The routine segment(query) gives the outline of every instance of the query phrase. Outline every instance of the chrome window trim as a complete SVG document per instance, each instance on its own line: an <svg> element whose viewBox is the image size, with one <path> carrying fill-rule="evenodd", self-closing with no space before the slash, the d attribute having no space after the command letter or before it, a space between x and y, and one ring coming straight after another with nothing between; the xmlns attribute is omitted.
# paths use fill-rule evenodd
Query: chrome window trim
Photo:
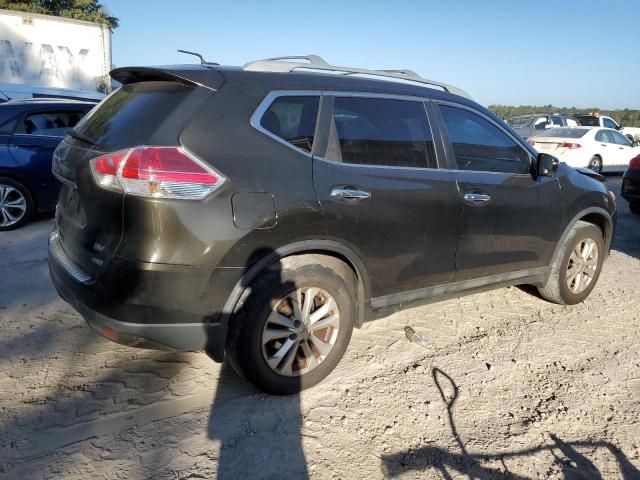
<svg viewBox="0 0 640 480"><path fill-rule="evenodd" d="M343 165L348 167L363 168L386 169L399 170L424 171L422 170L433 171L452 171L447 169L441 168L417 167L383 165L357 164L345 163L319 156L315 154L314 159L339 165Z"/></svg>
<svg viewBox="0 0 640 480"><path fill-rule="evenodd" d="M22 136L30 138L36 137L41 138L63 139L68 135L68 133L64 135L60 136L54 135L43 135L37 134L19 133L15 133L14 132L13 137ZM71 130L71 128L68 129Z"/></svg>
<svg viewBox="0 0 640 480"><path fill-rule="evenodd" d="M250 118L250 125L255 129L274 140L308 157L313 157L312 153L295 146L261 126L261 119L274 101L278 98L284 96L316 96L321 97L325 96L342 97L379 98L394 100L421 102L429 101L430 97L425 97L357 91L341 91L319 90L273 90L267 94L254 111ZM392 168L409 168L414 169L423 167L389 167ZM316 155L315 158L322 158L328 161L330 160ZM425 115L428 121L428 114L425 110ZM431 125L429 124L430 131L432 131Z"/></svg>
<svg viewBox="0 0 640 480"><path fill-rule="evenodd" d="M430 99L430 97L426 97L407 95L393 94L372 92L354 91L323 91L322 94L326 96L341 97L370 98L375 98L384 99L405 101L424 102Z"/></svg>
<svg viewBox="0 0 640 480"><path fill-rule="evenodd" d="M521 140L506 130L491 118L485 114L471 107L455 102L444 100L438 100L434 99L434 102L439 105L444 105L465 110L477 115L489 122L510 138L526 153L529 160L529 169L533 167L534 156L524 144ZM463 172L484 173L504 175L514 175L531 177L531 172L527 173L494 172L490 172L482 170L472 170L448 169L453 172ZM448 131L446 135L448 140Z"/></svg>
<svg viewBox="0 0 640 480"><path fill-rule="evenodd" d="M322 91L304 90L275 90L270 92L269 92L259 104L250 118L250 124L253 128L281 144L286 146L310 158L312 157L312 153L293 145L284 139L278 136L261 126L261 119L272 104L277 98L287 96L319 96L319 103L322 96Z"/></svg>
<svg viewBox="0 0 640 480"><path fill-rule="evenodd" d="M422 103L425 110L425 117L435 145L435 140L432 127L426 107L425 102L430 100L430 97L426 97L381 93L374 92L352 91L310 90L275 90L268 93L255 110L250 119L251 126L265 135L282 144L311 158L333 163L342 163L322 156L313 154L295 146L262 127L260 123L262 117L274 101L281 96L303 96L373 98L404 101L409 101ZM382 165L358 164L343 164L351 167L402 170L425 170L429 171L446 170L440 167L433 168L427 167L414 167ZM434 151L438 165L440 165L440 160L437 150L434 144Z"/></svg>

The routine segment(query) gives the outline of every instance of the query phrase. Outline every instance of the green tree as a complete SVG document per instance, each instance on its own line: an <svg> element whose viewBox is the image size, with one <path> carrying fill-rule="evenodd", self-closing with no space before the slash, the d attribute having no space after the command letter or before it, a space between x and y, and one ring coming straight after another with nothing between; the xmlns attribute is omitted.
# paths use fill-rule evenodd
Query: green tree
<svg viewBox="0 0 640 480"><path fill-rule="evenodd" d="M621 110L602 110L596 107L585 108L567 107L558 107L550 105L542 106L517 106L491 105L487 108L501 118L506 119L521 115L544 113L558 113L568 115L574 115L597 114L609 116L623 126L636 127L640 127L640 110L625 109Z"/></svg>
<svg viewBox="0 0 640 480"><path fill-rule="evenodd" d="M10 0L0 0L0 8L9 10L29 12L56 16L104 24L108 25L112 30L118 27L119 19L110 15L107 9L101 3L96 0L34 0L30 1Z"/></svg>

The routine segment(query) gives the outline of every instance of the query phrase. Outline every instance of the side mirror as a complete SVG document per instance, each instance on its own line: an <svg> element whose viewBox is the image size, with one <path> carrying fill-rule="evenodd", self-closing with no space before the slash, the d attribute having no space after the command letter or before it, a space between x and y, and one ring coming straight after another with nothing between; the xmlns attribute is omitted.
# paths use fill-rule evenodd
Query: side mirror
<svg viewBox="0 0 640 480"><path fill-rule="evenodd" d="M539 153L536 159L536 175L538 176L555 177L558 168L559 162L558 158L548 154L543 153Z"/></svg>

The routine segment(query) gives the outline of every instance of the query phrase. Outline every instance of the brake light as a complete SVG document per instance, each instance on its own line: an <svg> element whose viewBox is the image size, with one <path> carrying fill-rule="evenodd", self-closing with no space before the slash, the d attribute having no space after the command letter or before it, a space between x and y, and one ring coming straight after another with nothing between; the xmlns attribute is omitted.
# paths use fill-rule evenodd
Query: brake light
<svg viewBox="0 0 640 480"><path fill-rule="evenodd" d="M567 143L562 143L561 146L562 147L570 149L576 149L581 148L581 145L577 143L573 143L565 142Z"/></svg>
<svg viewBox="0 0 640 480"><path fill-rule="evenodd" d="M142 146L102 155L90 161L91 170L96 183L102 188L132 195L156 198L191 199L201 199L218 188L225 181L224 177L181 147L156 147Z"/></svg>
<svg viewBox="0 0 640 480"><path fill-rule="evenodd" d="M640 169L640 155L637 156L633 158L632 158L629 164L629 168L634 169Z"/></svg>

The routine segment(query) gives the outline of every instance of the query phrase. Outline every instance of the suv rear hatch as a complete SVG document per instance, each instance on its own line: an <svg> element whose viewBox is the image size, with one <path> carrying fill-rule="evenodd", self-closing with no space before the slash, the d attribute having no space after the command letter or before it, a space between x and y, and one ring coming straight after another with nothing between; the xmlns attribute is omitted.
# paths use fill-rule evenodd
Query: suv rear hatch
<svg viewBox="0 0 640 480"><path fill-rule="evenodd" d="M120 243L123 229L123 202L124 194L100 188L93 179L89 161L104 154L142 145L178 146L181 131L192 116L224 82L224 78L219 71L203 67L187 68L131 68L117 69L111 72L112 77L124 85L104 100L82 119L55 151L53 161L53 174L63 183L56 211L57 236L53 239L74 264L84 270L93 281L106 270Z"/></svg>

